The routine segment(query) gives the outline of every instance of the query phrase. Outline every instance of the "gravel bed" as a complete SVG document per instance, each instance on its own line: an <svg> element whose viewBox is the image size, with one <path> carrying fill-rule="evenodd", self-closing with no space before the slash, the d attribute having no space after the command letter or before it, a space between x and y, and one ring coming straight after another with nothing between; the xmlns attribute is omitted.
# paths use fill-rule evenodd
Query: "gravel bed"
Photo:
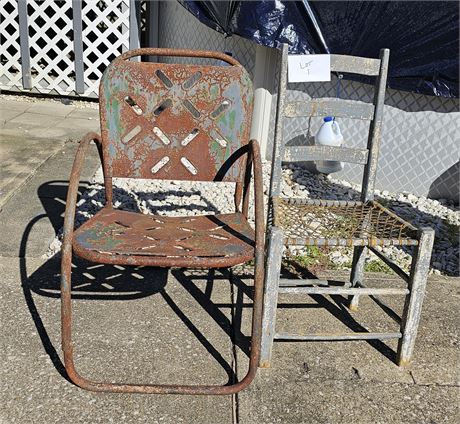
<svg viewBox="0 0 460 424"><path fill-rule="evenodd" d="M194 183L179 181L163 181L120 179L115 181L114 193L115 207L147 214L174 215L184 215L226 213L233 211L233 201L234 183ZM403 218L417 227L429 226L435 229L436 236L432 259L432 273L459 276L459 239L460 213L459 208L445 200L434 200L404 192L397 194L376 190L376 199ZM283 170L283 195L294 197L359 200L360 186L329 176L312 174L298 165L290 165ZM94 177L91 185L79 201L76 216L76 228L103 207L104 197L102 171L98 170ZM352 250L348 248L335 248L327 251L329 263L339 269L348 269L351 263ZM384 247L383 252L404 269L408 271L410 264L410 250L396 247ZM47 256L52 256L60 250L61 240L61 232L51 244ZM263 164L264 178L264 193L268 194L268 184L271 164L267 162ZM291 250L290 254L306 255L310 252L306 248ZM375 254L369 253L367 262L376 260ZM250 216L254 216L252 202L250 208Z"/></svg>

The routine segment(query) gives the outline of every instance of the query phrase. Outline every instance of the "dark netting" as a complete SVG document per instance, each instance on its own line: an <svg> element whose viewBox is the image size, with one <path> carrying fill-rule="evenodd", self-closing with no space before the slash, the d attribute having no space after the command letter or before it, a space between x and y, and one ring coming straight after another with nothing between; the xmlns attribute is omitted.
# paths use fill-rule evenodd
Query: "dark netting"
<svg viewBox="0 0 460 424"><path fill-rule="evenodd" d="M203 1L178 0L181 4L207 26L227 35L236 34L268 47L279 47L281 43L288 43L290 54L315 53L339 54L378 58L380 48L389 48L391 52L388 81L391 88L444 97L459 97L459 1L316 1L312 0L294 1ZM368 83L364 77L345 76Z"/></svg>

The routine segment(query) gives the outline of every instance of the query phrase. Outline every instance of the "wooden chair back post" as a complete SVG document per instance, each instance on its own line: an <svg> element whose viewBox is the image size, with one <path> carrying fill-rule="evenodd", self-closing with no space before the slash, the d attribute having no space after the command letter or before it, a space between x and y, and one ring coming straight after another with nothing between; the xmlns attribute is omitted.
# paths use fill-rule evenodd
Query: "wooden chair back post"
<svg viewBox="0 0 460 424"><path fill-rule="evenodd" d="M389 49L382 49L380 52L380 68L379 75L375 83L374 94L374 104L375 106L374 117L370 125L368 143L367 147L369 151L368 162L365 167L363 176L361 197L362 201L373 200L377 167L380 145L383 119L383 115L387 78L389 58Z"/></svg>
<svg viewBox="0 0 460 424"><path fill-rule="evenodd" d="M288 49L288 45L283 43L281 51L280 70L279 68L280 77L277 98L277 105L275 123L275 128L273 152L271 169L270 192L270 196L279 196L281 191L282 175L282 162L284 158L285 144L283 135L285 108L285 100L287 81L287 71Z"/></svg>
<svg viewBox="0 0 460 424"><path fill-rule="evenodd" d="M374 196L374 190L381 135L389 55L389 49L381 49L379 59L339 55L331 55L331 72L357 74L376 77L373 104L341 99L320 98L303 101L286 102L288 49L285 43L280 52L280 77L278 93L274 143L270 189L271 197L280 196L282 177L282 162L315 161L321 160L340 161L364 165L361 196L363 201L372 200ZM353 119L357 119L370 121L367 145L365 149L330 146L285 146L283 134L284 118L318 117L327 115Z"/></svg>

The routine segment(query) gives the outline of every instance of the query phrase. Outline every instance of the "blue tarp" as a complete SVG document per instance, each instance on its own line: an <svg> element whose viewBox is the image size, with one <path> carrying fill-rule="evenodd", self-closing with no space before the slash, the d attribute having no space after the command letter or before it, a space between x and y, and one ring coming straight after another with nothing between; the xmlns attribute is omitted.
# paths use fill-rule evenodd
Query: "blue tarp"
<svg viewBox="0 0 460 424"><path fill-rule="evenodd" d="M459 3L455 1L270 1L197 1L179 0L182 5L206 25L228 36L235 34L269 47L278 47L282 43L287 43L291 54L314 53L328 53L372 57L377 57L381 48L390 48L389 86L398 89L445 97L459 97Z"/></svg>

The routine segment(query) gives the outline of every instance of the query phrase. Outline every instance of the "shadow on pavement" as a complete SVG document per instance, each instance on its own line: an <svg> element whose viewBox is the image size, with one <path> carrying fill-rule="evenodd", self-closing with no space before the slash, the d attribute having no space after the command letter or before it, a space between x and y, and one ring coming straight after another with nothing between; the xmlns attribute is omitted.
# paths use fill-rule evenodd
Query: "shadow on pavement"
<svg viewBox="0 0 460 424"><path fill-rule="evenodd" d="M72 299L126 301L157 295L161 296L171 309L229 376L227 384L234 384L237 378L232 366L196 326L165 289L168 277L168 269L95 264L74 256L72 274ZM24 298L44 348L56 369L62 377L70 381L57 349L51 341L34 299L34 294L55 299L60 299L60 256L58 255L49 259L29 276L27 268L27 243L34 226L42 219L49 219L57 233L62 227L67 191L67 181L52 181L42 185L37 191L47 213L36 216L28 223L23 233L19 253L20 276ZM214 270L208 270L207 275L208 284L204 293L192 281L194 277L189 275L186 269L173 269L172 274L177 280L198 302L204 310L216 321L229 337L230 341L234 339L233 324L211 300L212 288L215 276ZM229 270L222 270L222 275L228 277ZM80 193L86 187L82 185Z"/></svg>

